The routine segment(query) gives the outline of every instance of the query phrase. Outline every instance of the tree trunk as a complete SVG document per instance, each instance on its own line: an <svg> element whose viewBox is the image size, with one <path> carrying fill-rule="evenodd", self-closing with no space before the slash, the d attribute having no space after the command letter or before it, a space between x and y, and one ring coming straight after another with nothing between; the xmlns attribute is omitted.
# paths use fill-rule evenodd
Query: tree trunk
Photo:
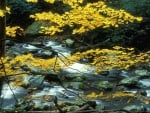
<svg viewBox="0 0 150 113"><path fill-rule="evenodd" d="M0 57L6 56L5 55L5 36L6 38L5 34L6 20L6 14L4 17L0 17ZM1 10L5 10L6 8L6 0L0 0L0 8Z"/></svg>

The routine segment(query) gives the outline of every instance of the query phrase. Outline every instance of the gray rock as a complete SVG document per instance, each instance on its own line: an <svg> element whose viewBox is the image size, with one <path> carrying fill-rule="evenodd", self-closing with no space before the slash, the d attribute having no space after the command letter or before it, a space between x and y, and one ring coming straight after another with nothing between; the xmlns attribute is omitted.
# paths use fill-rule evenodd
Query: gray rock
<svg viewBox="0 0 150 113"><path fill-rule="evenodd" d="M142 105L129 105L123 108L123 109L132 113L141 113L146 111L146 108Z"/></svg>
<svg viewBox="0 0 150 113"><path fill-rule="evenodd" d="M29 87L31 88L36 87L42 87L43 86L44 76L38 75L27 75L29 76L24 76L22 82L22 86L25 87Z"/></svg>
<svg viewBox="0 0 150 113"><path fill-rule="evenodd" d="M122 79L119 83L120 85L131 86L136 85L138 82L138 77L127 77L129 78Z"/></svg>
<svg viewBox="0 0 150 113"><path fill-rule="evenodd" d="M44 77L40 75L36 75L32 76L29 80L30 84L30 87L41 87L44 80Z"/></svg>
<svg viewBox="0 0 150 113"><path fill-rule="evenodd" d="M135 70L135 72L134 73L139 76L142 77L146 76L150 76L150 72L147 72L149 71L145 69L141 69L139 70Z"/></svg>

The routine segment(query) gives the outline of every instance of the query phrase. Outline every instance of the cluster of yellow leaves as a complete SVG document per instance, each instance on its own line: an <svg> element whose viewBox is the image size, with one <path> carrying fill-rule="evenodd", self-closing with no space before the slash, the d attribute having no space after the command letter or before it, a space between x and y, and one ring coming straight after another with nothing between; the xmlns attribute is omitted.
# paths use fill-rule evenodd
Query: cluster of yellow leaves
<svg viewBox="0 0 150 113"><path fill-rule="evenodd" d="M39 1L37 0L26 0L26 2L37 3ZM43 0L46 2L52 4L56 1L54 0Z"/></svg>
<svg viewBox="0 0 150 113"><path fill-rule="evenodd" d="M59 14L51 12L52 11L47 12L37 13L33 15L30 15L30 17L36 19L34 20L39 20L46 21L52 24L51 25L51 26L46 27L42 27L41 33L53 35L58 32L61 32L65 29L62 29L66 26L70 26L68 27L73 28L72 34L82 34L82 33L90 31L100 27L103 28L115 27L119 27L119 25L124 24L132 23L135 21L142 21L142 17L136 17L126 12L125 10L121 9L119 10L113 9L107 6L104 1L100 0L97 2L92 3L88 3L85 5L81 5L83 1L84 0L73 0L67 1L69 0L63 0L63 3L66 4L70 5L72 9L62 14Z"/></svg>
<svg viewBox="0 0 150 113"><path fill-rule="evenodd" d="M10 27L12 26L7 26L6 29L6 35L10 37L16 37L17 31L22 32L24 31L23 28L22 28L19 26L14 26Z"/></svg>
<svg viewBox="0 0 150 113"><path fill-rule="evenodd" d="M14 57L16 58L10 59L9 57L3 58L3 61L5 65L5 70L6 68L7 75L11 75L21 73L24 71L19 67L24 66L28 66L32 68L37 67L35 68L40 68L40 69L45 71L52 70L53 70L55 64L55 71L60 70L60 66L59 63L60 63L59 61L55 63L56 58L55 60L55 58L47 59L34 58L31 54L26 54L28 55L21 55ZM4 76L4 72L3 69L0 69L0 76Z"/></svg>
<svg viewBox="0 0 150 113"><path fill-rule="evenodd" d="M128 97L127 103L128 103L133 100L136 99L137 99L142 102L146 104L150 104L150 98L148 97L144 97L143 95L139 94L137 93L139 92L134 93L126 91L117 91L113 93L111 91L110 93L101 91L101 92L98 93L92 92L87 95L86 96L86 97L91 99L92 98L98 98L110 101L112 99L117 98Z"/></svg>
<svg viewBox="0 0 150 113"><path fill-rule="evenodd" d="M150 60L150 51L143 53L141 53L137 55L134 54L134 49L132 48L124 48L119 46L115 46L113 50L107 49L94 49L88 50L84 52L78 52L74 54L74 55L69 58L72 60L80 61L78 60L83 59L88 59L90 62L91 60L90 64L95 66L98 73L102 71L112 69L114 67L116 67L122 69L127 69L132 66L143 62L149 62Z"/></svg>
<svg viewBox="0 0 150 113"><path fill-rule="evenodd" d="M79 6L77 5L83 3L83 0L43 0L46 2L52 4L56 1L61 1L65 4L67 4L71 6L73 8L75 8L75 6ZM26 0L26 2L38 3L37 2L39 1L37 0Z"/></svg>
<svg viewBox="0 0 150 113"><path fill-rule="evenodd" d="M3 10L0 10L0 17L3 17L5 15Z"/></svg>
<svg viewBox="0 0 150 113"><path fill-rule="evenodd" d="M64 4L68 4L69 5L73 8L76 8L78 5L83 3L83 0L43 0L46 2L52 4L56 1L60 1L64 3Z"/></svg>
<svg viewBox="0 0 150 113"><path fill-rule="evenodd" d="M53 71L58 72L61 68L59 59L56 63L56 58L46 59L35 58L30 54L26 54L28 55L22 55L14 57L16 58L10 59L9 57L3 58L2 59L5 66L5 72L3 67L2 69L1 67L0 72L0 79L2 76L9 76L9 77L17 75L17 79L13 82L13 85L22 85L22 78L25 76L29 75L30 71L26 71L24 72L21 67L26 66L30 68L31 69L37 68L42 71L44 72L46 71L50 71L55 70ZM1 62L0 64L2 65ZM5 74L6 71L6 75Z"/></svg>
<svg viewBox="0 0 150 113"><path fill-rule="evenodd" d="M6 7L6 11L0 9L0 17L4 17L5 15L5 13L9 13L10 15L10 8L8 7Z"/></svg>
<svg viewBox="0 0 150 113"><path fill-rule="evenodd" d="M44 1L49 3L52 4L56 1L54 0L44 0Z"/></svg>
<svg viewBox="0 0 150 113"><path fill-rule="evenodd" d="M26 0L27 2L36 3L39 1L37 0Z"/></svg>
<svg viewBox="0 0 150 113"><path fill-rule="evenodd" d="M97 93L93 92L87 95L87 98L95 98L108 99L109 100L111 98L126 97L131 97L135 98L137 96L134 94L129 92L123 91L119 91L117 92L116 92L112 94L107 94L107 95L103 92Z"/></svg>

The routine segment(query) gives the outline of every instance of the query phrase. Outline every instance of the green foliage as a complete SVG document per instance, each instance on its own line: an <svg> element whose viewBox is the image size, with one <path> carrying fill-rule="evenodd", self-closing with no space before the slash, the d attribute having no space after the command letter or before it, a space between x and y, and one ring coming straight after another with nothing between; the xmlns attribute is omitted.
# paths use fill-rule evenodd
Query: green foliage
<svg viewBox="0 0 150 113"><path fill-rule="evenodd" d="M10 25L20 25L24 27L25 27L31 23L32 22L30 18L29 20L29 15L36 12L40 10L35 4L29 4L24 0L8 0L7 5L7 6L11 8L11 14L9 15L7 15L7 24Z"/></svg>

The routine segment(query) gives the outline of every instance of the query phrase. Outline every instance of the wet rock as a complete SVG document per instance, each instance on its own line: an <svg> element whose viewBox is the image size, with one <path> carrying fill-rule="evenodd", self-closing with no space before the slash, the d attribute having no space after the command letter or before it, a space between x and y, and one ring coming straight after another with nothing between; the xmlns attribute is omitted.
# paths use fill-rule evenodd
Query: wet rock
<svg viewBox="0 0 150 113"><path fill-rule="evenodd" d="M105 106L103 102L99 100L96 100L96 108L94 108L98 111L104 110L105 108Z"/></svg>
<svg viewBox="0 0 150 113"><path fill-rule="evenodd" d="M73 106L68 106L63 108L62 110L65 112L70 111L71 112L72 110L72 112L80 108L80 107L76 105L71 105Z"/></svg>
<svg viewBox="0 0 150 113"><path fill-rule="evenodd" d="M138 82L140 87L146 88L150 88L150 79L140 79L142 80L138 80L140 81Z"/></svg>
<svg viewBox="0 0 150 113"><path fill-rule="evenodd" d="M141 77L150 76L150 72L147 71L149 70L141 69L139 70L135 70L135 74Z"/></svg>
<svg viewBox="0 0 150 113"><path fill-rule="evenodd" d="M109 73L109 71L102 71L98 74L105 76L107 76Z"/></svg>
<svg viewBox="0 0 150 113"><path fill-rule="evenodd" d="M146 90L147 93L147 97L150 97L150 90Z"/></svg>
<svg viewBox="0 0 150 113"><path fill-rule="evenodd" d="M130 76L128 75L130 75L128 71L122 70L120 74L120 76L124 77L125 78Z"/></svg>
<svg viewBox="0 0 150 113"><path fill-rule="evenodd" d="M68 90L65 90L57 92L58 99L59 98L61 98L72 99L70 100L78 98L78 96L81 92L74 90L70 89L66 89Z"/></svg>
<svg viewBox="0 0 150 113"><path fill-rule="evenodd" d="M77 77L76 77L71 81L76 82L81 82L85 79L81 76Z"/></svg>
<svg viewBox="0 0 150 113"><path fill-rule="evenodd" d="M90 60L86 58L82 58L79 60L81 64L86 64L90 62Z"/></svg>
<svg viewBox="0 0 150 113"><path fill-rule="evenodd" d="M16 102L17 100L15 99L20 98L26 95L27 95L27 90L21 87L17 86L13 86L9 85L6 83L4 83L3 86L1 93L1 96L0 101L1 105L0 108L3 109L14 109L15 107Z"/></svg>
<svg viewBox="0 0 150 113"><path fill-rule="evenodd" d="M64 56L65 54L70 55L71 54L71 50L68 48L62 46L64 45L58 44L60 45L55 45L50 47L56 52L58 52L58 56Z"/></svg>
<svg viewBox="0 0 150 113"><path fill-rule="evenodd" d="M21 47L17 45L14 46L8 49L10 50L7 51L7 55L10 57L13 57L27 53L28 53L28 50L24 49Z"/></svg>
<svg viewBox="0 0 150 113"><path fill-rule="evenodd" d="M53 102L48 102L50 103L43 102L39 100L35 100L37 101L34 101L34 110L41 110L42 111L50 109L48 108L53 108L54 110L55 106Z"/></svg>
<svg viewBox="0 0 150 113"><path fill-rule="evenodd" d="M69 73L66 71L62 70L61 73L61 77L62 75L65 79L70 80L72 80L78 77L84 77L84 74L82 73Z"/></svg>
<svg viewBox="0 0 150 113"><path fill-rule="evenodd" d="M15 108L17 109L10 109L0 110L0 113L26 113L27 111L23 109L18 108L20 109Z"/></svg>
<svg viewBox="0 0 150 113"><path fill-rule="evenodd" d="M114 68L109 71L109 75L107 76L112 77L118 77L120 74L121 72L122 71L116 68Z"/></svg>
<svg viewBox="0 0 150 113"><path fill-rule="evenodd" d="M22 48L29 50L40 50L42 48L39 48L33 45L29 44L24 44L23 43Z"/></svg>
<svg viewBox="0 0 150 113"><path fill-rule="evenodd" d="M22 79L22 87L26 88L30 86L30 81L29 81L31 77L29 74L28 76L24 76Z"/></svg>
<svg viewBox="0 0 150 113"><path fill-rule="evenodd" d="M45 40L42 42L45 47L50 47L55 46L60 44L57 42L46 40Z"/></svg>
<svg viewBox="0 0 150 113"><path fill-rule="evenodd" d="M33 74L38 74L41 73L42 69L38 67L32 67L33 66L27 65L25 68L28 68L29 71L31 71L31 73L33 73ZM24 67L23 67L24 68Z"/></svg>
<svg viewBox="0 0 150 113"><path fill-rule="evenodd" d="M40 97L40 99L42 95L50 95L57 96L58 99L73 99L77 98L80 93L79 91L74 90L67 88L65 88L61 86L56 86L56 85L53 87L44 87L43 90L39 90L33 93L32 96L35 97Z"/></svg>
<svg viewBox="0 0 150 113"><path fill-rule="evenodd" d="M150 104L146 104L148 105L145 105L147 111L146 112L146 113L150 113Z"/></svg>
<svg viewBox="0 0 150 113"><path fill-rule="evenodd" d="M41 41L33 41L29 43L34 46L41 48L39 47L44 47L43 42Z"/></svg>
<svg viewBox="0 0 150 113"><path fill-rule="evenodd" d="M84 89L85 87L83 82L68 82L64 84L65 86L66 87L76 89Z"/></svg>
<svg viewBox="0 0 150 113"><path fill-rule="evenodd" d="M22 80L22 87L28 88L29 86L31 88L36 87L40 88L43 87L44 76L38 75L27 75L29 76L24 76Z"/></svg>
<svg viewBox="0 0 150 113"><path fill-rule="evenodd" d="M85 104L86 102L82 100L78 99L76 100L69 101L69 100L64 101L66 100L63 101L65 105L74 106L74 105L79 106L81 106Z"/></svg>
<svg viewBox="0 0 150 113"><path fill-rule="evenodd" d="M138 94L143 96L147 96L147 94L146 90L142 89L137 92Z"/></svg>
<svg viewBox="0 0 150 113"><path fill-rule="evenodd" d="M132 113L139 113L146 112L146 108L142 105L129 105L125 107L122 109Z"/></svg>
<svg viewBox="0 0 150 113"><path fill-rule="evenodd" d="M36 57L38 57L46 59L48 58L52 58L54 55L53 51L49 50L39 50L38 52L33 55Z"/></svg>
<svg viewBox="0 0 150 113"><path fill-rule="evenodd" d="M119 83L119 85L132 86L136 85L138 82L138 77L127 77L129 78L122 79Z"/></svg>
<svg viewBox="0 0 150 113"><path fill-rule="evenodd" d="M66 39L65 42L68 47L70 47L74 44L74 40L70 39Z"/></svg>
<svg viewBox="0 0 150 113"><path fill-rule="evenodd" d="M30 87L41 87L44 80L44 77L40 75L34 75L29 79L30 85Z"/></svg>
<svg viewBox="0 0 150 113"><path fill-rule="evenodd" d="M33 108L34 104L31 100L28 100L24 98L19 98L17 101L16 105L15 105L17 110L29 110Z"/></svg>
<svg viewBox="0 0 150 113"><path fill-rule="evenodd" d="M27 44L23 44L21 48L22 51L24 51L24 54L30 53L35 54L36 53L40 50L42 49L40 48L39 48L33 45Z"/></svg>
<svg viewBox="0 0 150 113"><path fill-rule="evenodd" d="M14 46L15 44L15 42L11 40L6 40L6 46Z"/></svg>
<svg viewBox="0 0 150 113"><path fill-rule="evenodd" d="M54 103L56 96L52 95L49 94L51 93L47 93L43 91L39 92L33 92L30 98L30 102L31 100L34 105L33 108L35 110L47 110L51 108L51 110L55 108L55 104Z"/></svg>
<svg viewBox="0 0 150 113"><path fill-rule="evenodd" d="M112 89L113 85L113 84L108 81L101 81L99 82L98 82L97 86L98 88L107 90Z"/></svg>

